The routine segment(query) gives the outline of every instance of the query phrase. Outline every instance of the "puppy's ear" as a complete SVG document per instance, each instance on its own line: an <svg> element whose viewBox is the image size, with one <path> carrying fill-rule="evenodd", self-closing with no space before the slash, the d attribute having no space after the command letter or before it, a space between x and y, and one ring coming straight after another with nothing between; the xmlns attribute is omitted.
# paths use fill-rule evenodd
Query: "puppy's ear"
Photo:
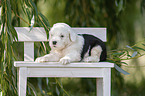
<svg viewBox="0 0 145 96"><path fill-rule="evenodd" d="M69 37L72 42L75 42L78 36L77 35L71 28L70 31Z"/></svg>

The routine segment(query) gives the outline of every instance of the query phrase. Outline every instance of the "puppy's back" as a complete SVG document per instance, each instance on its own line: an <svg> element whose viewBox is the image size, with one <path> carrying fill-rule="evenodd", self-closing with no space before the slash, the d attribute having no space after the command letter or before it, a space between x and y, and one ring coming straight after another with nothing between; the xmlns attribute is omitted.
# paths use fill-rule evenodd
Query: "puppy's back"
<svg viewBox="0 0 145 96"><path fill-rule="evenodd" d="M82 36L83 36L84 40L83 51L82 49L81 58L83 59L85 54L89 51L89 56L91 56L91 49L95 47L96 46L101 46L102 50L100 58L100 61L105 61L107 57L106 47L103 41L100 39L92 35L86 34L78 34Z"/></svg>

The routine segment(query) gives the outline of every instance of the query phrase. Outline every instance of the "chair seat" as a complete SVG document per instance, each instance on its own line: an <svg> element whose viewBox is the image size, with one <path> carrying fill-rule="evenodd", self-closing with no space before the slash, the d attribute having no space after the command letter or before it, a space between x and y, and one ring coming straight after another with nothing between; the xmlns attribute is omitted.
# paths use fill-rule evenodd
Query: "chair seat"
<svg viewBox="0 0 145 96"><path fill-rule="evenodd" d="M39 67L40 68L44 67L47 68L45 67L54 68L103 68L101 67L106 68L108 67L113 68L114 66L114 64L113 63L105 62L98 62L100 63L96 62L87 63L85 62L76 62L65 65L63 65L58 62L49 62L39 63L28 61L15 61L14 64L15 67L29 67L27 68L32 67Z"/></svg>

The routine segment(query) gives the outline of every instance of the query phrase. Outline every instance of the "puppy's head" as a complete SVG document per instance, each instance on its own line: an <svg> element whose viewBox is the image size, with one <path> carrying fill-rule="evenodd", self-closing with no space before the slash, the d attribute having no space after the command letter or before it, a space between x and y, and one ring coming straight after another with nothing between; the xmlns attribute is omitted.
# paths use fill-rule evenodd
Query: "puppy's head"
<svg viewBox="0 0 145 96"><path fill-rule="evenodd" d="M77 34L73 32L73 31L70 26L64 23L58 23L54 24L49 33L49 39L50 47L57 50L61 50L65 48L67 46L71 44L71 42L75 42L77 38Z"/></svg>

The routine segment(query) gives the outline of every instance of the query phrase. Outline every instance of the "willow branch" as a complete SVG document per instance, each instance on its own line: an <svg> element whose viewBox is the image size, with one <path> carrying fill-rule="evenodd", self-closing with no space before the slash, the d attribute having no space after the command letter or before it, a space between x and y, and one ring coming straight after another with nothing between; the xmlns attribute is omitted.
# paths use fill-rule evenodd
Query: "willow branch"
<svg viewBox="0 0 145 96"><path fill-rule="evenodd" d="M30 24L25 20L17 14L14 14L23 21L30 26L32 25ZM13 10L12 12L14 13Z"/></svg>

